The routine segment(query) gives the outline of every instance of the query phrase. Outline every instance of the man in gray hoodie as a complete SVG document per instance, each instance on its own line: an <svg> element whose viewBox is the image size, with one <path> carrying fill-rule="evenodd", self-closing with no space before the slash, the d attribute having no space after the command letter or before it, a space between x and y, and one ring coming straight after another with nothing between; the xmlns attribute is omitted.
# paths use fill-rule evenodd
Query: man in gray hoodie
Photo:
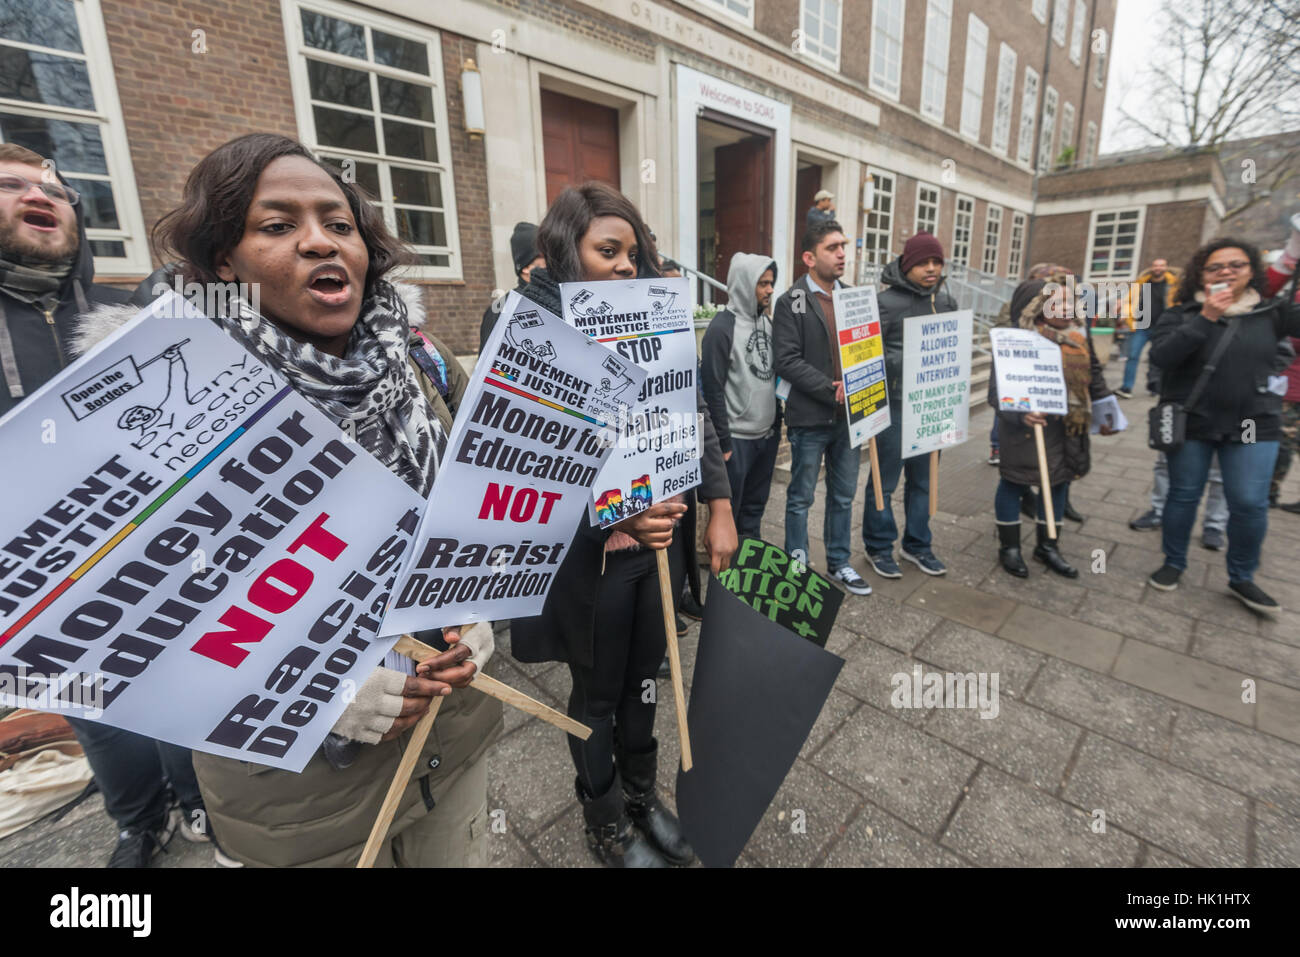
<svg viewBox="0 0 1300 957"><path fill-rule="evenodd" d="M780 436L780 418L773 366L770 308L777 270L771 257L738 252L733 255L728 272L728 307L714 316L703 338L700 382L724 455L731 488L732 508L739 536L759 536L761 520L767 502Z"/></svg>

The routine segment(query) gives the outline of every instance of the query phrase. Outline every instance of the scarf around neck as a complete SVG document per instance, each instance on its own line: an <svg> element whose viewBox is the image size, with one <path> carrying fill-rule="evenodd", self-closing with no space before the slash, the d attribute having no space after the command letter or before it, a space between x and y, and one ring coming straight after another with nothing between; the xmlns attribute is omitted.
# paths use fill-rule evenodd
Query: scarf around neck
<svg viewBox="0 0 1300 957"><path fill-rule="evenodd" d="M1026 290L1031 299L1019 311L1018 324L1021 328L1032 329L1060 346L1062 354L1062 365L1067 392L1068 410L1064 418L1066 433L1077 436L1089 430L1091 421L1091 355L1088 345L1086 328L1076 307L1066 327L1058 329L1047 322L1043 313L1056 288L1067 286L1067 274L1059 271L1042 283Z"/></svg>
<svg viewBox="0 0 1300 957"><path fill-rule="evenodd" d="M0 256L0 288L13 297L21 301L36 305L48 300L57 302L59 289L72 271L75 261L75 256L52 263L32 260L17 253L9 252Z"/></svg>
<svg viewBox="0 0 1300 957"><path fill-rule="evenodd" d="M216 321L229 334L285 378L292 387L414 490L428 496L447 440L408 361L409 328L406 306L394 287L381 280L363 303L342 359L322 352L313 346L295 340L238 296L230 296L227 314L216 316Z"/></svg>

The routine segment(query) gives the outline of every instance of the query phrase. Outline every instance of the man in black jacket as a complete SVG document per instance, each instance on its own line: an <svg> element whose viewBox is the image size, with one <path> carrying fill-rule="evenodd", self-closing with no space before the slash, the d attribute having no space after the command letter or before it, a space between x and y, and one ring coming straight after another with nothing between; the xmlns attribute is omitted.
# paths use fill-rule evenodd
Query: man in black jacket
<svg viewBox="0 0 1300 957"><path fill-rule="evenodd" d="M929 525L929 457L925 455L902 459L901 399L905 320L913 316L954 311L959 306L943 286L944 253L939 240L929 233L918 233L908 240L900 257L886 265L882 273L883 290L878 296L890 412L890 426L875 436L885 508L876 510L873 496L868 494L864 510L863 538L868 560L875 572L885 578L901 578L901 571L893 556L893 546L899 534L890 499L899 481L900 473L905 473L904 501L905 527L900 554L929 575L944 575L947 568L933 555Z"/></svg>
<svg viewBox="0 0 1300 957"><path fill-rule="evenodd" d="M532 268L544 267L545 261L538 252L536 246L537 225L521 221L514 228L510 241L512 258L518 281L514 291L521 293L528 284ZM500 298L493 300L485 310L480 324L480 352L493 330L504 303L506 294L504 292Z"/></svg>
<svg viewBox="0 0 1300 957"><path fill-rule="evenodd" d="M78 194L51 171L50 164L36 153L14 144L0 145L0 368L4 381L0 393L0 414L8 412L71 362L70 344L77 317L93 305L125 303L129 292L93 283L93 261ZM143 867L174 833L180 815L171 808L168 779L188 817L181 832L190 840L207 841L206 819L189 751L91 720L68 718L92 768L108 813L119 826L119 841L108 866Z"/></svg>
<svg viewBox="0 0 1300 957"><path fill-rule="evenodd" d="M824 456L826 463L827 498L823 531L829 573L854 594L867 595L872 589L850 564L852 504L856 489L861 453L850 445L832 293L844 271L846 238L838 222L816 223L804 233L802 259L809 272L779 298L774 311L773 334L776 373L790 385L785 414L792 455L785 524L785 551L807 563L808 557L807 513L814 499L816 480Z"/></svg>

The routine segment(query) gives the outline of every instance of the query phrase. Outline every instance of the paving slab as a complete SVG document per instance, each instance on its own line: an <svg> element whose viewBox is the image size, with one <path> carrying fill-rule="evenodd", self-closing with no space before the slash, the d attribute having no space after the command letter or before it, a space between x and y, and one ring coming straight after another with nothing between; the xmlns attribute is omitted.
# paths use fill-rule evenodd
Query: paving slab
<svg viewBox="0 0 1300 957"><path fill-rule="evenodd" d="M1243 682L1249 675L1134 639L1126 639L1112 671L1114 677L1189 705L1250 725L1256 721L1256 706L1242 701Z"/></svg>
<svg viewBox="0 0 1300 957"><path fill-rule="evenodd" d="M976 760L936 738L869 707L863 707L813 759L813 764L846 785L926 834L936 835L977 764Z"/></svg>
<svg viewBox="0 0 1300 957"><path fill-rule="evenodd" d="M1201 866L1246 866L1249 798L1115 742L1088 734L1080 750L1062 798L1087 811L1104 810L1108 824L1139 835Z"/></svg>
<svg viewBox="0 0 1300 957"><path fill-rule="evenodd" d="M1005 694L1023 695L1033 676L1046 660L1044 656L1016 644L953 621L944 621L915 649L914 656L942 671L998 673L1000 691Z"/></svg>
<svg viewBox="0 0 1300 957"><path fill-rule="evenodd" d="M1199 774L1232 789L1265 801L1292 815L1300 816L1300 746L1268 734L1263 734L1229 720L1191 708L1180 708L1173 725L1172 745L1168 756L1171 763Z"/></svg>
<svg viewBox="0 0 1300 957"><path fill-rule="evenodd" d="M915 607L910 601L905 605L882 593L864 597L849 595L841 607L837 620L839 626L903 652L909 652L940 622L940 616L932 611ZM873 588L881 580L870 571L862 573L871 580ZM918 580L927 578L918 572L911 577ZM929 579L919 587L925 587L935 579Z"/></svg>
<svg viewBox="0 0 1300 957"><path fill-rule="evenodd" d="M1293 688L1300 689L1300 647L1250 633L1228 628L1211 623L1199 623L1189 652L1194 656L1259 677L1263 677Z"/></svg>
<svg viewBox="0 0 1300 957"><path fill-rule="evenodd" d="M895 708L892 701L895 685L894 675L905 674L910 682L914 667L925 667L917 660L864 637L841 653L846 662L835 684L838 691L871 705L880 711L891 714L895 719L914 726L923 724L927 716L923 709Z"/></svg>
<svg viewBox="0 0 1300 957"><path fill-rule="evenodd" d="M1008 619L1015 608L1015 601L952 582L935 579L925 584L908 598L908 604L993 634Z"/></svg>
<svg viewBox="0 0 1300 957"><path fill-rule="evenodd" d="M1179 652L1190 652L1196 620L1161 609L1156 609L1138 602L1113 595L1097 595L1080 604L1074 616L1082 621L1116 633L1135 638ZM1089 581L1113 580L1114 574L1125 575L1123 571L1094 576L1084 575Z"/></svg>
<svg viewBox="0 0 1300 957"><path fill-rule="evenodd" d="M1017 606L1005 623L996 633L1000 637L1051 656L1067 660L1099 672L1109 671L1124 639L1121 635L1059 615L1026 606Z"/></svg>
<svg viewBox="0 0 1300 957"><path fill-rule="evenodd" d="M985 766L980 769L941 842L981 866L1014 867L1123 867L1136 863L1139 840L1112 826L1103 833L1094 833L1092 818L1080 809L1072 807L993 768Z"/></svg>
<svg viewBox="0 0 1300 957"><path fill-rule="evenodd" d="M1258 684L1258 706L1256 725L1260 730L1286 739L1291 742L1300 743L1300 691L1262 679Z"/></svg>
<svg viewBox="0 0 1300 957"><path fill-rule="evenodd" d="M989 709L990 718L979 710L949 708L935 709L925 726L926 732L933 734L992 765L1050 794L1059 788L1070 757L1083 732L1080 728L1009 696L1000 696L996 713Z"/></svg>
<svg viewBox="0 0 1300 957"><path fill-rule="evenodd" d="M1264 807L1258 807L1256 814L1256 861L1259 866L1293 868L1300 867L1300 818Z"/></svg>
<svg viewBox="0 0 1300 957"><path fill-rule="evenodd" d="M1027 702L1078 725L1115 739L1157 757L1164 757L1169 749L1172 723L1178 710L1177 706L1165 698L1112 678L1058 659L1051 659L1041 670L1027 696Z"/></svg>
<svg viewBox="0 0 1300 957"><path fill-rule="evenodd" d="M835 844L826 859L824 866L840 868L963 867L970 866L954 853L942 847L901 820L867 801L859 815Z"/></svg>
<svg viewBox="0 0 1300 957"><path fill-rule="evenodd" d="M810 765L797 761L746 845L746 853L762 866L811 866L839 835L862 801L861 796Z"/></svg>

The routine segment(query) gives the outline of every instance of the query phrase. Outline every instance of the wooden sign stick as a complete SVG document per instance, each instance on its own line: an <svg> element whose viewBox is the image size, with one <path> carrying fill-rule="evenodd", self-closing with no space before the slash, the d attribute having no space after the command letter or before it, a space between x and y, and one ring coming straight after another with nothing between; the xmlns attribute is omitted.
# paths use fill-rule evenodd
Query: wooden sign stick
<svg viewBox="0 0 1300 957"><path fill-rule="evenodd" d="M929 514L932 518L937 513L938 488L938 469L939 453L937 449L930 453L929 468Z"/></svg>
<svg viewBox="0 0 1300 957"><path fill-rule="evenodd" d="M430 732L435 718L444 698L440 697L433 700L428 711L414 728L358 863L357 868L372 868ZM584 740L591 736L592 729L576 721L502 682L477 672L469 686L553 725ZM393 650L418 662L436 656L440 651L408 635L402 635Z"/></svg>
<svg viewBox="0 0 1300 957"><path fill-rule="evenodd" d="M868 439L870 464L876 511L884 510L884 504L876 438L873 436Z"/></svg>
<svg viewBox="0 0 1300 957"><path fill-rule="evenodd" d="M679 648L677 640L671 576L666 549L657 549L656 553L665 631L675 703L681 750L682 771L690 771L693 766L687 721L687 712L682 679Z"/></svg>
<svg viewBox="0 0 1300 957"><path fill-rule="evenodd" d="M1051 488L1049 471L1046 457L1043 426L1038 424L1033 426L1035 438L1040 476L1040 498L1044 507L1049 539L1057 538L1055 519L1051 495Z"/></svg>

